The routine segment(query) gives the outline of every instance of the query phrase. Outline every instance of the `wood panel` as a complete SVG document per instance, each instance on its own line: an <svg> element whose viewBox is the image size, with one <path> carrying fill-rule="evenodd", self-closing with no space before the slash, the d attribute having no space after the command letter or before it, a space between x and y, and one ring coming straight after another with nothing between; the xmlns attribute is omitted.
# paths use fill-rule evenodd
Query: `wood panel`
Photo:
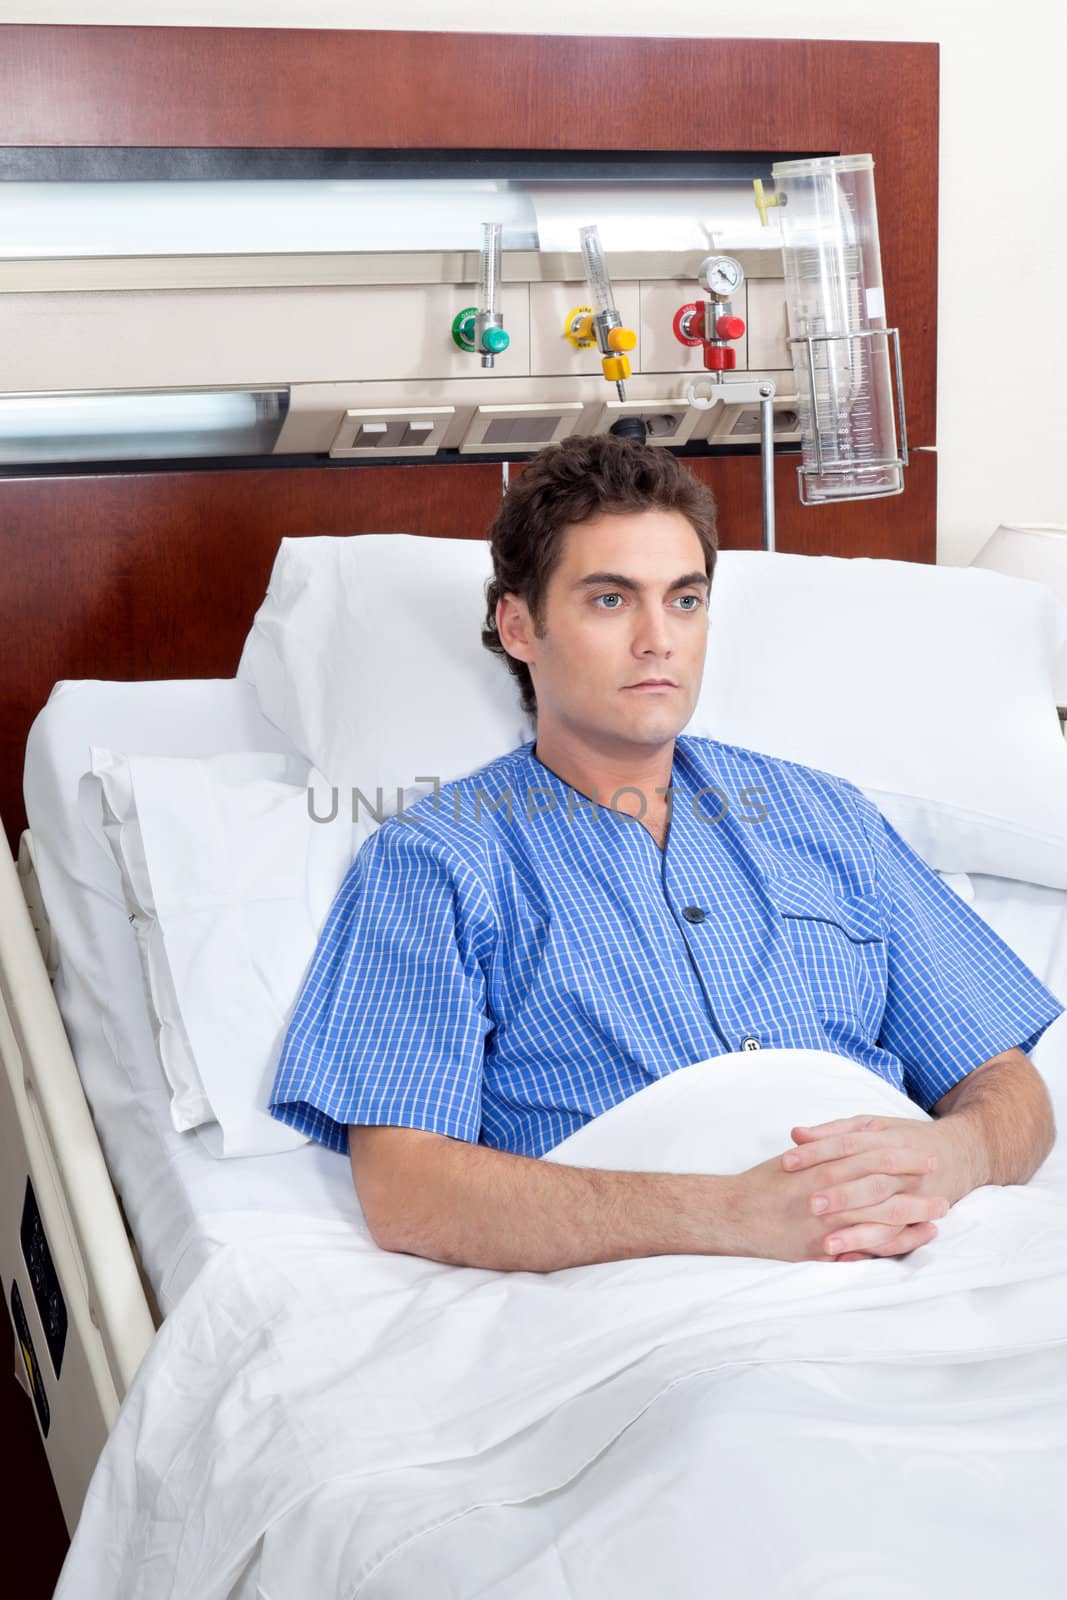
<svg viewBox="0 0 1067 1600"><path fill-rule="evenodd" d="M793 453L775 457L776 549L786 553L848 557L860 556L934 563L936 542L936 454L924 451L913 455L904 476L905 489L902 495L860 502L806 506L799 502L796 473L799 457ZM711 488L716 497L720 548L726 549L758 549L762 547L761 473L758 458L734 456L689 460L685 463Z"/></svg>

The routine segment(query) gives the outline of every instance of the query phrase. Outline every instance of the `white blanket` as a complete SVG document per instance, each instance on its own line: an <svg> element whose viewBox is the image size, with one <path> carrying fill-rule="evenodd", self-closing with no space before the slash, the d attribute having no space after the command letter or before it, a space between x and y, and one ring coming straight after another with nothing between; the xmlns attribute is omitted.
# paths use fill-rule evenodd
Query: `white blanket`
<svg viewBox="0 0 1067 1600"><path fill-rule="evenodd" d="M321 1600L558 1600L681 1600L714 1592L729 1600L909 1600L952 1592L978 1600L1051 1595L1067 1586L1067 1189L1033 1186L976 1190L949 1212L934 1243L897 1260L791 1264L744 1258L663 1256L533 1275L458 1268L380 1251L365 1233L275 1217L214 1256L168 1318L139 1373L99 1463L56 1599ZM862 1066L818 1051L767 1051L714 1059L672 1074L596 1120L546 1158L579 1166L736 1173L790 1147L789 1127L862 1112L926 1116Z"/></svg>

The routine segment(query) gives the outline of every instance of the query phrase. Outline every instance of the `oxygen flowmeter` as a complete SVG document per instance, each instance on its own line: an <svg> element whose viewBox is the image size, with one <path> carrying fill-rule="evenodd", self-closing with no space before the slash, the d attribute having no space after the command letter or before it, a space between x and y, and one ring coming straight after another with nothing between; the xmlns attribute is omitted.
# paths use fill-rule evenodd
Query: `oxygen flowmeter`
<svg viewBox="0 0 1067 1600"><path fill-rule="evenodd" d="M702 346L706 375L687 385L688 404L700 410L709 410L720 403L753 404L759 406L763 520L763 549L774 550L775 530L773 433L775 384L769 377L750 378L737 372L736 343L746 332L744 319L734 314L732 300L745 281L741 263L731 256L715 254L705 258L698 269L698 282L709 298L680 306L673 319L673 333L680 343L691 347Z"/></svg>
<svg viewBox="0 0 1067 1600"><path fill-rule="evenodd" d="M737 260L727 255L713 255L705 258L698 270L698 281L709 297L707 301L687 303L679 308L673 319L673 331L678 342L691 347L702 345L704 366L711 374L736 370L736 341L745 334L745 322L733 312L732 299L744 281L743 269Z"/></svg>
<svg viewBox="0 0 1067 1600"><path fill-rule="evenodd" d="M604 378L615 383L620 401L625 399L624 381L632 374L627 353L637 346L637 333L624 326L615 302L597 226L593 225L579 229L592 305L577 307L572 311L564 328L564 335L575 348L588 348L596 344L601 353Z"/></svg>
<svg viewBox="0 0 1067 1600"><path fill-rule="evenodd" d="M501 265L501 243L502 223L484 223L482 229L479 281L479 306L466 308L457 314L452 323L452 336L456 345L463 350L480 354L483 368L493 368L496 356L506 351L510 343L509 336L503 327L503 318L498 306Z"/></svg>

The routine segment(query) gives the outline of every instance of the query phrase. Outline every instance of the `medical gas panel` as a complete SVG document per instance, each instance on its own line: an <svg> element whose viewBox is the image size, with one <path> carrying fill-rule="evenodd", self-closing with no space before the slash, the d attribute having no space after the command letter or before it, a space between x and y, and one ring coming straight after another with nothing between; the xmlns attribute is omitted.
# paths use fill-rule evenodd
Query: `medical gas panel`
<svg viewBox="0 0 1067 1600"><path fill-rule="evenodd" d="M611 262L613 291L625 326L634 332L624 401L605 375L598 345L566 336L590 296L580 256L505 255L498 303L509 342L490 370L453 338L453 321L478 300L477 257L431 254L397 263L373 258L338 264L321 276L359 281L207 285L193 268L151 275L169 284L102 290L78 288L0 293L0 325L8 393L37 394L196 390L288 391L288 404L273 452L343 456L429 457L444 449L473 454L533 451L566 434L606 430L621 413L645 415L651 443L678 445L714 434L721 442L758 440L758 418L749 407L721 405L705 413L686 404L688 385L707 376L700 343L680 341L674 324L699 295L700 255L624 254ZM771 374L777 379L776 438L795 438L796 418L781 261L779 252L741 252L745 280L732 308L744 330L731 342L737 375Z"/></svg>
<svg viewBox="0 0 1067 1600"><path fill-rule="evenodd" d="M181 444L180 398L215 396L233 412L226 454L323 456L364 461L529 453L572 433L607 431L623 416L640 419L654 445L758 444L760 415L749 399L755 376L774 377L775 441L799 439L780 232L760 226L750 177L703 184L522 185L503 179L447 185L420 182L334 185L97 185L14 185L24 234L0 260L0 335L6 355L0 431L14 447L37 426L17 409L39 397L42 426L77 433L79 405L100 414L100 401L138 403L136 412L114 412L116 448L123 413L150 430L157 410L162 453L217 453ZM104 202L130 201L141 186L135 218L104 219ZM717 402L702 408L690 402L694 381ZM730 383L746 390L731 404Z"/></svg>

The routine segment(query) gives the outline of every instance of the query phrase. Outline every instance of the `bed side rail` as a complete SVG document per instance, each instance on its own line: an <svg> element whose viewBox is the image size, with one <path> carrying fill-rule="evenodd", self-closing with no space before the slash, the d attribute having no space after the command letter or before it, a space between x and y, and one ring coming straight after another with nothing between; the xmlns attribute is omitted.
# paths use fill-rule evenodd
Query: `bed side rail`
<svg viewBox="0 0 1067 1600"><path fill-rule="evenodd" d="M36 932L15 865L6 846L0 850L0 1258L4 1297L16 1334L52 1472L69 1528L74 1526L94 1464L130 1382L154 1335L152 1318L45 966L49 934L41 906ZM32 904L37 891L29 848L20 864ZM46 1293L41 1292L43 1254L53 1265L59 1301L45 1266ZM61 1340L56 1326L66 1324Z"/></svg>

